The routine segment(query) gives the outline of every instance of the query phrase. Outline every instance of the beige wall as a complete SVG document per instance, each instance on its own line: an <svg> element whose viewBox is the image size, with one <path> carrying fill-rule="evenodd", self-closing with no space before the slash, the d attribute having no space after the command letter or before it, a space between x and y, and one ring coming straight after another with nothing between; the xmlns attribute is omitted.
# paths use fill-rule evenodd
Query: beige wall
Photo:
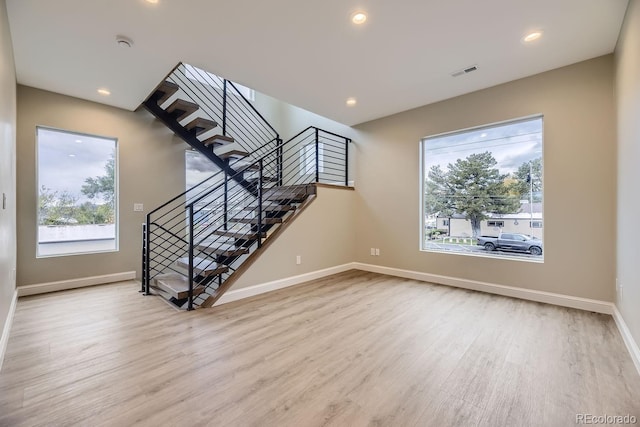
<svg viewBox="0 0 640 427"><path fill-rule="evenodd" d="M355 220L354 211L355 191L344 189L319 187L316 198L266 250L232 288L232 290L298 275L352 262L355 256ZM302 264L296 265L296 255L301 255Z"/></svg>
<svg viewBox="0 0 640 427"><path fill-rule="evenodd" d="M3 330L15 289L15 282L14 271L16 267L16 170L15 166L16 158L16 84L15 69L12 45L7 16L5 0L0 0L0 162L0 335ZM6 208L2 207L2 192L6 197Z"/></svg>
<svg viewBox="0 0 640 427"><path fill-rule="evenodd" d="M640 229L638 225L640 210L640 75L640 1L632 0L629 5L615 54L616 60L616 83L618 150L617 228L617 275L619 282L623 287L622 293L618 292L616 302L636 342L640 343L640 270Z"/></svg>
<svg viewBox="0 0 640 427"><path fill-rule="evenodd" d="M602 57L430 105L357 126L356 147L357 216L356 261L441 275L609 301L614 298L615 240L615 180L616 150L613 87L613 55ZM425 136L532 115L544 114L545 222L545 264L458 255L420 252L419 166L419 140ZM381 249L380 257L369 256L371 246ZM575 220L566 221L566 212L581 213Z"/></svg>
<svg viewBox="0 0 640 427"><path fill-rule="evenodd" d="M173 135L167 128L145 111L131 112L91 102L23 86L18 86L17 172L18 198L18 286L135 270L140 278L141 240L141 226L149 209L155 207L184 190L184 151L188 146ZM36 259L36 185L35 134L36 126L45 126L66 130L117 138L119 153L119 189L120 251L111 253L68 256ZM145 212L133 212L133 202L144 203Z"/></svg>

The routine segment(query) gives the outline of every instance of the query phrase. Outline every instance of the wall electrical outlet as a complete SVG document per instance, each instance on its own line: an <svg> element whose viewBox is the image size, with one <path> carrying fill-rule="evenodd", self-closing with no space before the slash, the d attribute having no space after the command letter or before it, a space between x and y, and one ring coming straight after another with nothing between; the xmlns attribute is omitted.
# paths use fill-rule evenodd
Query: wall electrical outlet
<svg viewBox="0 0 640 427"><path fill-rule="evenodd" d="M143 204L141 203L134 203L133 208L134 212L142 212L143 210Z"/></svg>
<svg viewBox="0 0 640 427"><path fill-rule="evenodd" d="M371 248L370 251L371 256L375 256L375 248Z"/></svg>
<svg viewBox="0 0 640 427"><path fill-rule="evenodd" d="M302 256L298 255L296 257L296 264L299 265L301 264L301 257Z"/></svg>
<svg viewBox="0 0 640 427"><path fill-rule="evenodd" d="M380 256L380 250L381 249L377 248L375 250L375 256Z"/></svg>

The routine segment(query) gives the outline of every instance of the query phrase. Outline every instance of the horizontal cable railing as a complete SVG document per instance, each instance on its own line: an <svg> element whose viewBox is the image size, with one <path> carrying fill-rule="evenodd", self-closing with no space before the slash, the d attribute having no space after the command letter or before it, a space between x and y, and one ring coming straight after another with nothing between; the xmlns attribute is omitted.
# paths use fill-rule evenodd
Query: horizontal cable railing
<svg viewBox="0 0 640 427"><path fill-rule="evenodd" d="M295 209L294 204L302 202L306 196L305 186L314 183L348 185L348 151L349 139L314 127L309 127L283 143L278 134L255 109L233 83L193 67L180 64L167 79L180 87L178 97L185 98L201 107L197 114L203 114L220 125L224 135L233 137L239 148L251 154L240 160L229 160L225 168L149 213L144 226L143 261L143 289L148 295L153 278L165 273L177 273L187 278L189 285L188 309L192 308L194 302L201 304L221 286L263 241L272 226L281 222L283 216ZM195 285L206 287L204 293L194 298L193 291ZM173 98L168 98L163 105L171 103ZM202 140L210 135L204 133Z"/></svg>
<svg viewBox="0 0 640 427"><path fill-rule="evenodd" d="M187 64L179 64L167 80L176 84L180 89L173 97L165 102L168 106L174 98L187 99L201 108L194 114L214 121L218 124L219 128L202 135L202 140L217 133L234 138L238 147L251 154L269 142L273 142L279 139L279 134L255 108L234 83L216 75Z"/></svg>

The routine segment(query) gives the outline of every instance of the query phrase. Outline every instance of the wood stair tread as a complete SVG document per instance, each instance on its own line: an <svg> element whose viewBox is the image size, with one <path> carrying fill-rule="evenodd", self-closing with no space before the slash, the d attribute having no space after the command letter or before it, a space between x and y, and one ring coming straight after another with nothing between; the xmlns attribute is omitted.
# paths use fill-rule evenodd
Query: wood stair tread
<svg viewBox="0 0 640 427"><path fill-rule="evenodd" d="M156 286L164 292L177 299L181 299L188 298L189 284L188 278L178 273L169 273L156 276L155 279ZM193 296L199 295L201 293L205 291L205 287L194 283Z"/></svg>
<svg viewBox="0 0 640 427"><path fill-rule="evenodd" d="M235 139L229 136L221 135L218 134L206 139L201 142L206 146L213 146L211 145L218 147L230 144L236 141L235 140Z"/></svg>
<svg viewBox="0 0 640 427"><path fill-rule="evenodd" d="M228 219L229 222L243 223L248 224L257 224L258 222L258 218L249 218L237 217L233 217ZM263 224L278 224L283 222L282 218L263 218L262 220Z"/></svg>
<svg viewBox="0 0 640 427"><path fill-rule="evenodd" d="M180 121L195 112L200 107L196 104L182 99L177 99L167 107L165 111L170 114L174 115L177 121Z"/></svg>
<svg viewBox="0 0 640 427"><path fill-rule="evenodd" d="M238 256L249 252L248 248L239 247L234 244L230 244L226 243L220 244L219 242L213 241L209 242L205 241L196 245L196 248L201 251L209 254L221 256Z"/></svg>
<svg viewBox="0 0 640 427"><path fill-rule="evenodd" d="M263 204L262 208L264 212L283 212L292 211L296 209L296 207L288 204ZM248 211L257 211L259 207L255 206L249 206L242 209Z"/></svg>
<svg viewBox="0 0 640 427"><path fill-rule="evenodd" d="M223 153L217 154L220 158L224 160L233 158L237 158L238 159L247 157L250 154L244 151L235 149Z"/></svg>
<svg viewBox="0 0 640 427"><path fill-rule="evenodd" d="M215 275L224 273L228 271L228 267L219 265L215 262L209 259L194 257L193 262L194 273L205 276ZM182 268L188 269L189 265L189 257L183 257L176 261L176 264Z"/></svg>
<svg viewBox="0 0 640 427"><path fill-rule="evenodd" d="M159 106L165 102L174 94L179 90L179 86L173 82L165 80L157 87L155 93L159 95L157 103Z"/></svg>
<svg viewBox="0 0 640 427"><path fill-rule="evenodd" d="M264 200L273 201L279 201L300 202L306 199L310 195L315 194L315 185L298 185L294 186L281 186L266 190L263 196Z"/></svg>
<svg viewBox="0 0 640 427"><path fill-rule="evenodd" d="M239 231L217 230L212 234L243 240L253 240L257 238L258 233L254 231L249 231L245 232ZM261 237L265 238L267 233L260 233Z"/></svg>
<svg viewBox="0 0 640 427"><path fill-rule="evenodd" d="M193 132L198 136L218 126L218 125L215 121L201 117L197 117L185 126L186 129Z"/></svg>

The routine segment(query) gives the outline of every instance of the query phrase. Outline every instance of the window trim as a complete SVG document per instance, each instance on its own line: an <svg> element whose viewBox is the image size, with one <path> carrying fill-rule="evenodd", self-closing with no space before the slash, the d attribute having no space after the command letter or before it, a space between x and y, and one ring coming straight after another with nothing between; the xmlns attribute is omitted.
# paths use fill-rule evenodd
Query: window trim
<svg viewBox="0 0 640 427"><path fill-rule="evenodd" d="M446 131L425 136L420 139L418 145L419 173L418 192L419 199L418 210L419 223L418 242L418 251L431 254L436 254L475 257L482 257L510 261L515 261L532 263L544 263L544 255L540 259L513 257L506 254L499 256L478 253L472 254L461 252L450 252L425 249L425 244L424 233L426 221L425 212L425 196L424 191L425 169L425 154L424 145L426 140L439 137L456 135L472 131L478 131L484 129L489 129L503 125L540 119L542 124L540 133L542 137L542 146L540 155L542 159L541 172L543 177L546 176L545 171L545 158L544 154L545 150L545 116L543 112L515 118L502 120L478 126L472 126L452 131ZM544 188L543 186L542 197L542 218L545 218ZM544 228L542 228L542 240L544 240ZM517 218L514 224L517 225Z"/></svg>
<svg viewBox="0 0 640 427"><path fill-rule="evenodd" d="M120 190L119 186L120 182L120 161L119 157L120 149L120 140L116 137L69 130L50 126L40 125L36 125L34 134L35 186L35 202L36 220L35 225L36 229L35 236L35 255L36 259L54 258L60 257L90 255L97 254L115 253L120 251ZM115 225L114 229L115 235L115 245L114 249L55 254L47 255L39 255L40 238L38 229L40 222L39 195L40 185L39 148L38 130L44 130L70 134L77 137L86 137L113 140L115 146L114 153L114 186L115 198L114 207Z"/></svg>

